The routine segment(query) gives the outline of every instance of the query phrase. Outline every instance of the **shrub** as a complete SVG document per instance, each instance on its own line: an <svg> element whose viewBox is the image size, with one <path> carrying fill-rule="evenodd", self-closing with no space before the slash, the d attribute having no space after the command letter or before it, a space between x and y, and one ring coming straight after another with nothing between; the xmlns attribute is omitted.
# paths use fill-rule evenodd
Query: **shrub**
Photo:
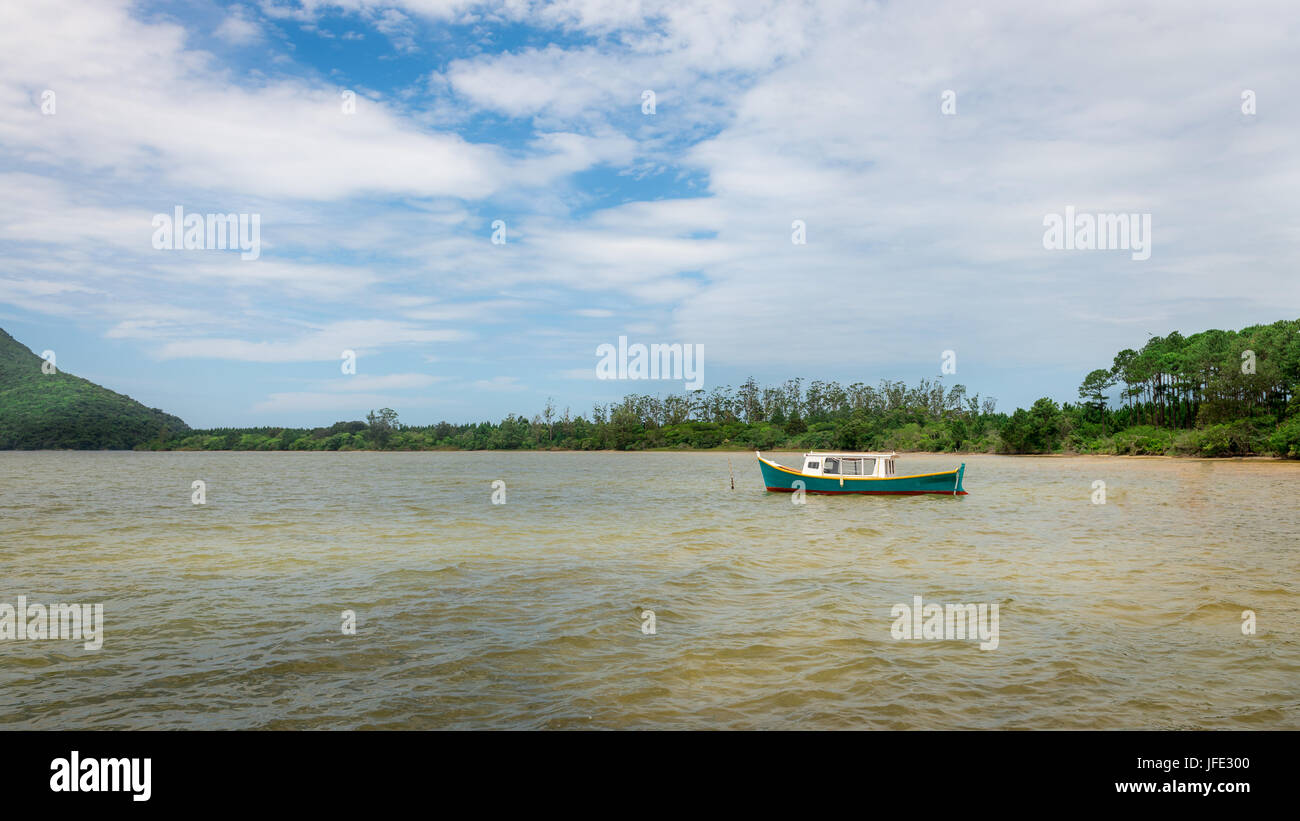
<svg viewBox="0 0 1300 821"><path fill-rule="evenodd" d="M1293 416L1277 427L1268 440L1268 445L1271 450L1281 456L1288 458L1300 458L1300 416Z"/></svg>
<svg viewBox="0 0 1300 821"><path fill-rule="evenodd" d="M1210 426L1200 432L1200 451L1202 455L1214 457L1242 455L1256 452L1267 446L1266 442L1256 430L1256 421L1242 419L1228 424L1218 424Z"/></svg>
<svg viewBox="0 0 1300 821"><path fill-rule="evenodd" d="M1116 453L1131 455L1164 455L1174 446L1174 432L1145 425L1130 428L1116 433L1112 439Z"/></svg>

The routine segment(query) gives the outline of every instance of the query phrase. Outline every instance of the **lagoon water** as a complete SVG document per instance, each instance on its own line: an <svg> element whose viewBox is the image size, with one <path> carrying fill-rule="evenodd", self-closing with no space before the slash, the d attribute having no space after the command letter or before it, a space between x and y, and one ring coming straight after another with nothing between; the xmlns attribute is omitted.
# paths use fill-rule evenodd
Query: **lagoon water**
<svg viewBox="0 0 1300 821"><path fill-rule="evenodd" d="M1300 464L1254 461L901 455L899 473L941 471L965 460L967 497L793 497L764 492L752 453L172 453L0 452L0 603L103 603L106 630L101 650L62 640L0 640L0 729L237 728L1300 728ZM998 604L999 647L986 651L970 640L895 640L891 608L916 596L928 603ZM195 479L207 482L205 506L190 503ZM356 613L356 635L341 631L344 609ZM493 480L505 481L505 504L492 505ZM1106 482L1106 504L1092 504L1094 480ZM1244 610L1255 612L1256 634L1241 632ZM655 634L642 632L645 610L655 612Z"/></svg>

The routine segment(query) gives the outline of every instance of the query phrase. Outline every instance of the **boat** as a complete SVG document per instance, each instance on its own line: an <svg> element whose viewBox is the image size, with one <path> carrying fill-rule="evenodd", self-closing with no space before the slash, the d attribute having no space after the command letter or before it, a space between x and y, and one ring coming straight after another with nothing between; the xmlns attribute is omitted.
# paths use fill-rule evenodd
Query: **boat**
<svg viewBox="0 0 1300 821"><path fill-rule="evenodd" d="M958 496L967 494L962 485L965 464L954 470L935 473L897 475L895 468L896 452L805 452L801 469L795 470L762 457L761 452L756 451L766 489L771 492L803 492L811 494L882 494L905 495L938 494Z"/></svg>

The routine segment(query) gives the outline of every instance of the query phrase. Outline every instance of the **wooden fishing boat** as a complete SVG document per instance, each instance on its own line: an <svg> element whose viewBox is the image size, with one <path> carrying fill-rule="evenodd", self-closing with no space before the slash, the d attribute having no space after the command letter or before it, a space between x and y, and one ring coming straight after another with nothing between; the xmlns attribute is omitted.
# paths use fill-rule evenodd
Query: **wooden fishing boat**
<svg viewBox="0 0 1300 821"><path fill-rule="evenodd" d="M804 454L802 468L798 470L786 467L764 458L756 451L766 489L773 492L794 492L800 490L810 494L880 494L913 495L926 494L967 495L962 486L965 463L955 470L936 473L898 475L895 471L896 452L881 453L869 452L812 452Z"/></svg>

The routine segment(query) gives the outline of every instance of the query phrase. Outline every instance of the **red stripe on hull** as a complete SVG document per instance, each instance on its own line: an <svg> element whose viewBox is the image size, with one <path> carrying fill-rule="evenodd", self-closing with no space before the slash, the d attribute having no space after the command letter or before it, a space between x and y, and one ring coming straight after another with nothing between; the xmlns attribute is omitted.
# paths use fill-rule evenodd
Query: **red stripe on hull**
<svg viewBox="0 0 1300 821"><path fill-rule="evenodd" d="M805 494L822 495L944 495L969 495L965 490L955 492L941 490L923 491L837 491L803 490ZM794 488L769 487L765 489L770 492L781 492L792 493L796 492Z"/></svg>

